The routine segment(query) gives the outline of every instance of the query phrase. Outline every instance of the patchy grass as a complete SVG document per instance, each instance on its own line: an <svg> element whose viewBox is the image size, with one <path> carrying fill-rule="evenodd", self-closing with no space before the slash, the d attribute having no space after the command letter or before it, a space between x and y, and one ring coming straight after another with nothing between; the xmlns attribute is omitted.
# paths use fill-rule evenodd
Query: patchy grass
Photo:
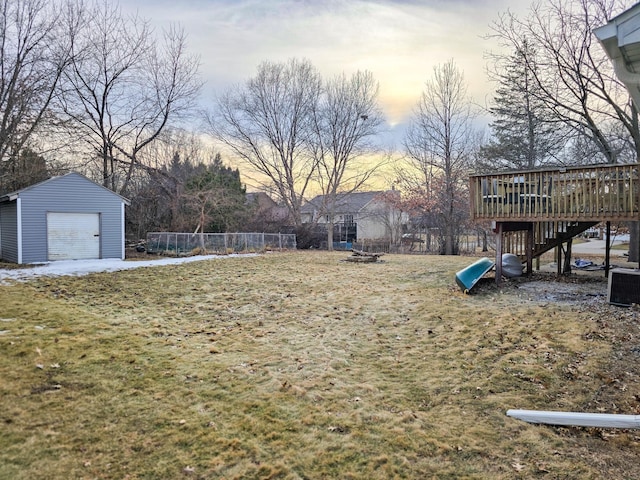
<svg viewBox="0 0 640 480"><path fill-rule="evenodd" d="M625 243L621 243L611 246L611 250L622 250L626 251L629 250L630 246L631 245L627 242L623 242Z"/></svg>
<svg viewBox="0 0 640 480"><path fill-rule="evenodd" d="M475 294L465 296L454 286L453 273L472 262L467 258L385 255L383 264L340 263L345 253L298 252L246 258L231 258L78 277L45 278L0 288L0 421L0 478L247 478L381 478L500 479L523 478L640 478L640 442L636 432L527 425L504 414L510 408L638 413L638 353L633 350L637 326L637 311L606 306L600 297L587 304L540 301L511 281L502 290L485 281Z"/></svg>

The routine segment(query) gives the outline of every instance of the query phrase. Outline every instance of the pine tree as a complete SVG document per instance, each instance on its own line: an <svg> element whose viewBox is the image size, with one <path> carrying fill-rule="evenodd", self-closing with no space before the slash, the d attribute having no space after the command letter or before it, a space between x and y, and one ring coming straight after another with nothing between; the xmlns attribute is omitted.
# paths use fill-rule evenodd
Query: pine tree
<svg viewBox="0 0 640 480"><path fill-rule="evenodd" d="M494 138L481 150L481 168L485 170L513 170L532 169L542 165L556 162L563 149L565 128L555 119L553 114L541 101L541 93L534 79L536 71L535 52L525 41L523 47L507 58L507 62L497 62L496 69L490 76L498 83L493 105L489 110L495 119L490 125Z"/></svg>
<svg viewBox="0 0 640 480"><path fill-rule="evenodd" d="M222 232L237 231L247 219L246 190L241 182L239 170L228 167L223 164L221 157L218 153L209 165L200 164L195 166L195 174L189 177L185 184L184 198L186 202L185 209L194 217L198 218L199 230L205 232Z"/></svg>

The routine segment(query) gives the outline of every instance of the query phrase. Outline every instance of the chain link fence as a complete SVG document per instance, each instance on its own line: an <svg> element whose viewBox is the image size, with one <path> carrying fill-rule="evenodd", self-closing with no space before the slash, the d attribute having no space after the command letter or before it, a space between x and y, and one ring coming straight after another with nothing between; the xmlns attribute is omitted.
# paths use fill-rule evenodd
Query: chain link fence
<svg viewBox="0 0 640 480"><path fill-rule="evenodd" d="M296 249L296 234L244 233L202 233L198 234L166 232L152 232L147 234L146 243L146 251L150 253L179 256L184 255L207 254L227 254L245 252L260 252L274 250Z"/></svg>

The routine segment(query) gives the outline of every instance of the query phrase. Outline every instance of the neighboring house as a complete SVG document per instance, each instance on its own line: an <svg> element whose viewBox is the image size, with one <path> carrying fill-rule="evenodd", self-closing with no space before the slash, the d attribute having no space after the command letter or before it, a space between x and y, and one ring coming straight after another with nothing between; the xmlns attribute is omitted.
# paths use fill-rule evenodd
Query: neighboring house
<svg viewBox="0 0 640 480"><path fill-rule="evenodd" d="M273 233L279 232L283 227L291 225L293 223L290 219L289 213L287 208L278 205L270 196L263 192L246 193L246 200L248 205L254 209L248 227L252 230Z"/></svg>
<svg viewBox="0 0 640 480"><path fill-rule="evenodd" d="M395 191L388 192L380 191L355 192L338 196L333 214L334 232L334 242L345 241L387 240L393 243L397 243L408 220L407 215L395 208L385 200L385 195L395 194L400 195ZM330 223L330 213L327 206L329 197L320 194L304 205L301 209L303 223L311 224L326 225Z"/></svg>
<svg viewBox="0 0 640 480"><path fill-rule="evenodd" d="M97 184L78 173L73 172L62 176L55 177L11 193L0 195L0 259L16 263L34 263L55 260L115 258L124 259L125 253L124 229L125 205L131 204L128 200Z"/></svg>

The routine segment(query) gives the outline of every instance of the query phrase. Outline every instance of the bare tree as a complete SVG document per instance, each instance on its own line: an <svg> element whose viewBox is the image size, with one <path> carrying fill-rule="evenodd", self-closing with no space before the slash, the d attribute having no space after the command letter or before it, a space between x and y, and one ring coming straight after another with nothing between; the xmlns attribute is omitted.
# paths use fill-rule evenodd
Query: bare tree
<svg viewBox="0 0 640 480"><path fill-rule="evenodd" d="M0 176L11 175L18 162L22 162L28 155L21 157L22 150L28 146L47 116L60 78L70 59L70 38L65 28L63 3L43 0L0 0Z"/></svg>
<svg viewBox="0 0 640 480"><path fill-rule="evenodd" d="M376 167L368 156L377 150L372 140L379 132L383 117L377 102L378 85L371 73L359 71L349 78L342 74L327 82L314 117L314 134L310 139L310 146L318 166L317 180L323 195L323 203L320 207L320 215L328 216L328 248L332 250L334 222L337 204L341 198L361 188L374 172ZM367 164L361 164L366 158Z"/></svg>
<svg viewBox="0 0 640 480"><path fill-rule="evenodd" d="M316 171L317 161L310 153L308 147L309 138L312 133L312 120L321 90L321 77L309 61L292 59L285 63L265 62L258 67L257 75L245 84L228 92L219 99L216 115L209 118L211 133L225 144L237 158L249 165L258 175L257 179L267 191L274 191L288 209L296 225L301 226L300 209L307 189Z"/></svg>
<svg viewBox="0 0 640 480"><path fill-rule="evenodd" d="M557 118L572 129L575 137L587 136L597 148L599 155L594 161L617 163L625 148L631 148L637 158L640 153L640 131L638 127L638 114L622 84L615 77L611 64L592 33L593 29L606 23L616 11L624 10L624 2L617 0L551 0L544 3L535 3L531 8L528 16L523 19L510 12L503 14L493 23L490 38L496 38L501 46L520 53L534 84L531 91ZM619 130L614 124L622 125L627 133L627 141L620 141Z"/></svg>
<svg viewBox="0 0 640 480"><path fill-rule="evenodd" d="M466 96L466 85L463 74L452 60L434 68L434 78L428 82L414 113L413 119L404 141L404 145L408 160L423 177L419 177L425 183L413 182L414 188L423 189L423 194L434 199L426 202L438 211L438 224L442 245L441 252L448 255L457 253L457 242L467 211L460 203L465 198L466 179L468 174L474 139L477 135L472 126L474 115L471 105Z"/></svg>
<svg viewBox="0 0 640 480"><path fill-rule="evenodd" d="M135 167L140 166L139 153L154 141L172 120L177 120L191 108L200 86L197 76L198 60L187 54L185 36L181 29L171 28L165 32L161 42L154 36L147 22L137 17L125 18L117 7L105 1L86 10L80 21L81 30L74 40L72 64L63 77L60 99L64 113L72 119L74 128L99 160L104 186L120 193L126 193Z"/></svg>

